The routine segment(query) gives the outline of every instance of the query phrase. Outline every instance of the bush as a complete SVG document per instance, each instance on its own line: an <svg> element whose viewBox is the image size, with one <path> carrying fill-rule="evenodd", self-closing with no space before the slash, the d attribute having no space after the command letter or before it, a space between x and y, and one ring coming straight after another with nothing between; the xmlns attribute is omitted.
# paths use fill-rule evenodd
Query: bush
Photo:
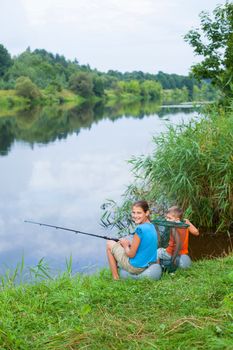
<svg viewBox="0 0 233 350"><path fill-rule="evenodd" d="M40 98L41 96L40 92L37 86L27 77L21 76L16 81L15 87L16 93L17 95L22 97L27 98L30 100L34 100Z"/></svg>
<svg viewBox="0 0 233 350"><path fill-rule="evenodd" d="M80 73L76 73L72 75L69 82L69 86L72 91L77 94L85 98L87 98L93 96L93 83L92 78L89 74L82 72Z"/></svg>

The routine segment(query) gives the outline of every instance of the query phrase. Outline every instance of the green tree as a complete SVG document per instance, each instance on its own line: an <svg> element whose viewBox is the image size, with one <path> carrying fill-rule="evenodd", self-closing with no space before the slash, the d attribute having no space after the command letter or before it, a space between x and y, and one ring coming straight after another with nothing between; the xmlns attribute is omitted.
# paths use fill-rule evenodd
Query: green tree
<svg viewBox="0 0 233 350"><path fill-rule="evenodd" d="M11 57L6 48L1 44L0 45L0 77L3 76L10 66L11 66L12 62Z"/></svg>
<svg viewBox="0 0 233 350"><path fill-rule="evenodd" d="M126 92L127 87L127 83L124 81L118 81L116 84L116 89L118 93L118 94L122 94L122 93Z"/></svg>
<svg viewBox="0 0 233 350"><path fill-rule="evenodd" d="M138 81L136 80L130 80L130 81L126 83L126 92L131 94L140 95L140 85Z"/></svg>
<svg viewBox="0 0 233 350"><path fill-rule="evenodd" d="M102 78L98 76L94 76L93 79L93 91L96 96L101 97L104 95L104 85L103 80Z"/></svg>
<svg viewBox="0 0 233 350"><path fill-rule="evenodd" d="M160 83L155 81L147 80L146 80L142 83L141 84L141 95L142 95L144 99L155 100L160 100L162 95L162 87Z"/></svg>
<svg viewBox="0 0 233 350"><path fill-rule="evenodd" d="M186 34L184 38L194 49L195 54L204 57L203 61L192 66L192 71L195 77L199 79L203 79L210 78L213 84L214 84L223 92L225 96L233 96L233 3L226 2L224 5L217 6L213 12L212 18L208 12L200 12L200 19L201 23L199 29L192 29Z"/></svg>
<svg viewBox="0 0 233 350"><path fill-rule="evenodd" d="M69 86L72 91L81 96L87 98L93 95L93 81L91 76L90 75L90 74L83 72L79 72L81 73L76 73L71 76L69 82Z"/></svg>
<svg viewBox="0 0 233 350"><path fill-rule="evenodd" d="M30 78L22 76L23 77L20 77L16 80L15 89L18 96L20 96L33 100L37 99L42 96L41 95L39 90L37 86L30 80Z"/></svg>

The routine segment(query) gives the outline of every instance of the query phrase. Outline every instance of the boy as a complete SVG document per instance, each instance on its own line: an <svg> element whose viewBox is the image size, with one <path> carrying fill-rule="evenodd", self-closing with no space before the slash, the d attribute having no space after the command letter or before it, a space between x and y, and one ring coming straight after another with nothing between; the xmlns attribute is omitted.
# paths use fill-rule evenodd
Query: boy
<svg viewBox="0 0 233 350"><path fill-rule="evenodd" d="M183 227L171 228L169 242L167 248L159 248L157 251L157 255L159 259L162 259L167 262L171 261L171 263L175 263L175 260L178 255L188 254L188 246L189 232L196 236L200 235L198 229L188 220L184 218L184 223L189 225L189 227ZM168 209L166 216L166 220L175 222L180 223L182 219L183 212L180 208L176 206L172 206L172 207Z"/></svg>

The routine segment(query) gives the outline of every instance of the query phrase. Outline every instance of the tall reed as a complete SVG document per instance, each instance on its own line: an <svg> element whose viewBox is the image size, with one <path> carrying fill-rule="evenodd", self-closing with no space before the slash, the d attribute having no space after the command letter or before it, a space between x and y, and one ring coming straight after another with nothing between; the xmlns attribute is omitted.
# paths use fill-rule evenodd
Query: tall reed
<svg viewBox="0 0 233 350"><path fill-rule="evenodd" d="M197 122L193 121L188 124L183 124L179 126L170 126L167 133L153 139L154 145L154 151L151 156L132 159L131 162L136 178L139 179L140 187L146 191L146 196L150 201L163 202L165 198L168 205L176 203L185 209L189 213L190 217L196 224L219 231L231 228L233 217L233 110L227 112L212 108L210 113Z"/></svg>
<svg viewBox="0 0 233 350"><path fill-rule="evenodd" d="M122 208L126 207L126 203L142 198L147 199L157 212L162 209L175 204L179 205L185 210L185 214L198 226L217 231L233 230L233 108L227 111L222 110L216 107L210 107L201 119L177 126L169 126L167 132L153 138L154 150L151 155L132 158L129 162L132 166L132 170L134 177L133 183L129 185L123 196L125 202L120 208L115 205L106 208L109 213L115 213L111 217L105 213L103 217L114 224L114 218L122 217Z"/></svg>

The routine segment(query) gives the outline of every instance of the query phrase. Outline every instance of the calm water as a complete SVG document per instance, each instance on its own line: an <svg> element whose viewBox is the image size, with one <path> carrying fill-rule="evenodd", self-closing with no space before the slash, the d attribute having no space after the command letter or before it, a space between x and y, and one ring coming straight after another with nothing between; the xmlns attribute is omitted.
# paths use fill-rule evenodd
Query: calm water
<svg viewBox="0 0 233 350"><path fill-rule="evenodd" d="M199 114L189 109L161 109L157 106L132 106L126 110L122 108L111 110L98 105L94 109L89 106L68 110L48 109L23 112L19 114L0 118L0 184L0 260L1 272L7 267L15 267L24 255L26 265L35 266L42 256L52 269L64 270L66 258L73 257L73 270L89 272L107 265L104 240L75 234L68 232L24 223L25 219L67 227L87 232L105 235L110 234L100 227L101 204L108 198L119 201L122 193L131 180L130 168L126 161L133 156L152 152L152 137L166 130L167 125L186 122Z"/></svg>

